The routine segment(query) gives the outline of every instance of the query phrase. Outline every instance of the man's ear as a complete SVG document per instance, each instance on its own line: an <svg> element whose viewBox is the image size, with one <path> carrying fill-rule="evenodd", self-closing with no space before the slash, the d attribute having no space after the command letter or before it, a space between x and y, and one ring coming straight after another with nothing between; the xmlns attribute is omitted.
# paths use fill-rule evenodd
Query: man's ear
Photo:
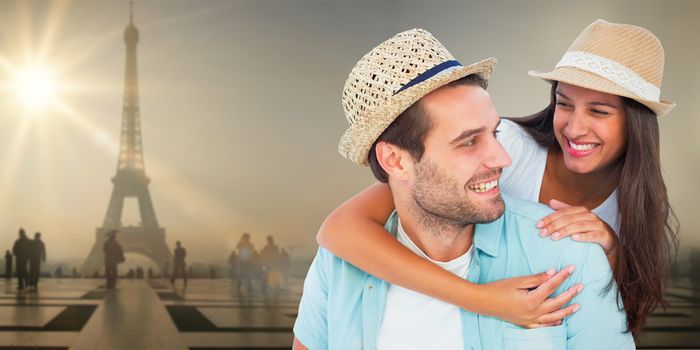
<svg viewBox="0 0 700 350"><path fill-rule="evenodd" d="M413 159L408 152L392 144L385 142L378 142L375 149L378 163L390 177L399 180L407 180L413 166Z"/></svg>

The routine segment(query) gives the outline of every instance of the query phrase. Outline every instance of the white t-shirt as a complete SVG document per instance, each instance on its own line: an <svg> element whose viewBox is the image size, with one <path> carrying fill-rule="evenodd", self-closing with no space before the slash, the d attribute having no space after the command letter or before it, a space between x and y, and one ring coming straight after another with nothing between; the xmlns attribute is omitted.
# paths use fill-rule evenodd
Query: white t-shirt
<svg viewBox="0 0 700 350"><path fill-rule="evenodd" d="M377 342L377 349L381 350L394 349L408 350L413 349L419 350L430 349L460 350L464 349L463 331L460 308L442 301L396 285L389 285L383 318L379 331ZM441 262L430 259L408 236L403 229L399 220L397 231L397 239L416 254L457 275L463 277L467 275L472 256L472 246L465 254L448 262Z"/></svg>
<svg viewBox="0 0 700 350"><path fill-rule="evenodd" d="M538 202L547 159L547 149L537 144L535 140L521 127L512 121L502 118L499 130L498 139L512 159L512 165L504 169L499 185L504 193L522 199ZM592 211L594 213L613 228L615 232L619 232L619 215L617 205L617 190L615 190L606 200Z"/></svg>

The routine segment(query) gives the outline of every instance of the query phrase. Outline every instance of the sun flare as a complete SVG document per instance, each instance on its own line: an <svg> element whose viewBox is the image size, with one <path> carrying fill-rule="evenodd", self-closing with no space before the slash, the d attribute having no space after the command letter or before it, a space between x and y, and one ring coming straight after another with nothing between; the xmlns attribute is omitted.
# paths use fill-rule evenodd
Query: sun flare
<svg viewBox="0 0 700 350"><path fill-rule="evenodd" d="M58 94L58 83L55 75L51 70L44 66L39 64L31 64L16 72L14 82L14 89L20 103L29 111L36 111L41 110L55 102Z"/></svg>

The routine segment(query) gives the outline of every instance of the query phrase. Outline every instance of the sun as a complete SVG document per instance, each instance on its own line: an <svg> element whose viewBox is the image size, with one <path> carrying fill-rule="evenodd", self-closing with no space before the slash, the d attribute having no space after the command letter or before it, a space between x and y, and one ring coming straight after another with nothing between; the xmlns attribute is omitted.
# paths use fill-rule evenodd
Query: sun
<svg viewBox="0 0 700 350"><path fill-rule="evenodd" d="M58 96L59 88L55 74L46 66L41 64L33 63L26 66L16 71L14 79L14 90L21 105L28 111L34 112L42 110L51 105L57 100Z"/></svg>

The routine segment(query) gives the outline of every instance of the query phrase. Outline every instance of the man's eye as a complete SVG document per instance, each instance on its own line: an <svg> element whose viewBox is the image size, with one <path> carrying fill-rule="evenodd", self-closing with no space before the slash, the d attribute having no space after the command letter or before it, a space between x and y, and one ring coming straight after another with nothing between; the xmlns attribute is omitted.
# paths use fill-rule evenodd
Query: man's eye
<svg viewBox="0 0 700 350"><path fill-rule="evenodd" d="M469 147L475 145L476 143L476 139L470 139L463 143L463 146Z"/></svg>

